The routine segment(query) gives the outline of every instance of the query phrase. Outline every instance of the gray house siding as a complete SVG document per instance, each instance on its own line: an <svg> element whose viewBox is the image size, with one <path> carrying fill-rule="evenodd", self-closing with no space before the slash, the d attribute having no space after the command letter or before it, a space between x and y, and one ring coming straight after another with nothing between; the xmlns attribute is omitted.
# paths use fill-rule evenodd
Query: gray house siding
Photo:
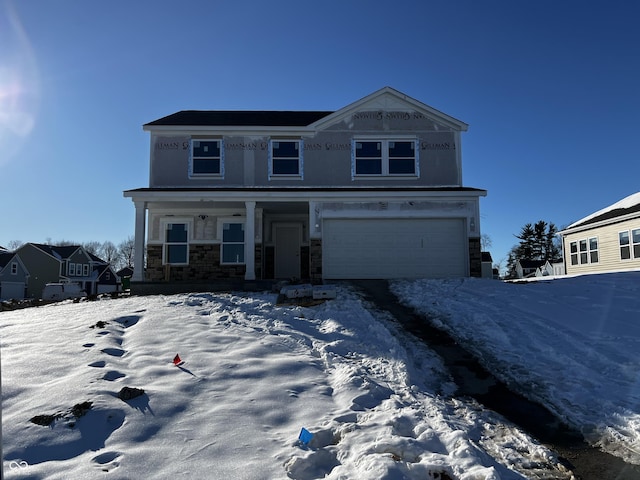
<svg viewBox="0 0 640 480"><path fill-rule="evenodd" d="M154 134L151 139L152 148L150 184L151 188L186 186L196 188L216 186L316 186L334 186L339 185L368 186L398 185L398 178L386 178L352 177L352 141L356 138L371 139L379 137L392 138L395 133L399 139L416 140L418 147L418 166L419 176L407 176L400 180L402 185L427 187L446 186L461 186L461 174L457 160L457 152L460 148L455 132L426 130L429 125L412 125L410 130L386 129L381 121L376 129L360 130L353 128L342 131L322 131L311 137L304 137L288 135L287 139L303 139L302 176L297 178L269 176L269 141L278 138L277 134L262 137L244 136L197 135L168 137ZM223 162L224 173L219 177L189 178L190 140L206 138L223 140L224 157Z"/></svg>
<svg viewBox="0 0 640 480"><path fill-rule="evenodd" d="M61 265L60 261L44 252L31 244L25 244L16 251L25 265L30 274L27 284L27 289L26 294L27 298L39 299L46 284L46 283L59 281L61 274Z"/></svg>
<svg viewBox="0 0 640 480"><path fill-rule="evenodd" d="M9 299L20 300L25 298L26 290L26 285L29 275L23 263L16 254L0 252L0 300L11 300Z"/></svg>

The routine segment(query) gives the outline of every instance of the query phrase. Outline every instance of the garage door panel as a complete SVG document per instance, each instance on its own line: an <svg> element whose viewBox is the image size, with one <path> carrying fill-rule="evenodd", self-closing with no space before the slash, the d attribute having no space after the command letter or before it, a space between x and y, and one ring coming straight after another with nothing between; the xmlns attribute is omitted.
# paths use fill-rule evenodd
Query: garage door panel
<svg viewBox="0 0 640 480"><path fill-rule="evenodd" d="M24 299L25 290L25 286L24 282L2 282L0 285L0 300L20 300Z"/></svg>
<svg viewBox="0 0 640 480"><path fill-rule="evenodd" d="M464 230L464 222L460 219L326 219L323 224L323 276L328 279L351 278L425 278L458 277L466 275L466 238Z"/></svg>

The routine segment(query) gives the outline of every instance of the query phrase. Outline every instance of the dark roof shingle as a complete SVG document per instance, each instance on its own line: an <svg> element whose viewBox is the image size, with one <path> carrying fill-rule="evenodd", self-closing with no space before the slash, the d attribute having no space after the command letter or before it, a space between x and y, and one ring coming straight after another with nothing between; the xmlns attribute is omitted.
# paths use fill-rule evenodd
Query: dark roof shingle
<svg viewBox="0 0 640 480"><path fill-rule="evenodd" d="M331 111L221 111L184 110L145 124L145 126L261 126L288 126L297 127L309 125L333 113L335 113Z"/></svg>

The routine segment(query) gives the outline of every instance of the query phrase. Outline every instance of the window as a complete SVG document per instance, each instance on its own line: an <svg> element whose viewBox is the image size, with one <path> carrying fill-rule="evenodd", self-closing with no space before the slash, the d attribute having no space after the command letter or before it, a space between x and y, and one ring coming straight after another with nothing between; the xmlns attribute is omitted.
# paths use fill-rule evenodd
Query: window
<svg viewBox="0 0 640 480"><path fill-rule="evenodd" d="M599 259L598 250L598 242L597 238L590 238L589 241L589 259L590 263L598 263Z"/></svg>
<svg viewBox="0 0 640 480"><path fill-rule="evenodd" d="M84 264L83 267L83 276L88 276L89 274L89 264Z"/></svg>
<svg viewBox="0 0 640 480"><path fill-rule="evenodd" d="M302 168L302 142L298 140L272 140L270 143L270 175L278 176L279 175L288 175L301 176Z"/></svg>
<svg viewBox="0 0 640 480"><path fill-rule="evenodd" d="M587 244L587 240L580 240L579 244L580 258L580 264L584 264L588 263Z"/></svg>
<svg viewBox="0 0 640 480"><path fill-rule="evenodd" d="M592 238L579 240L570 243L570 261L571 265L587 264L592 263L599 263L598 239L595 237Z"/></svg>
<svg viewBox="0 0 640 480"><path fill-rule="evenodd" d="M245 262L244 257L244 223L237 223L225 222L222 226L222 244L221 263L226 264L242 264Z"/></svg>
<svg viewBox="0 0 640 480"><path fill-rule="evenodd" d="M68 266L68 275L71 276L75 276L75 263L69 263Z"/></svg>
<svg viewBox="0 0 640 480"><path fill-rule="evenodd" d="M640 229L633 229L635 230L620 232L619 237L620 252L621 260L627 260L633 258L635 259L640 258Z"/></svg>
<svg viewBox="0 0 640 480"><path fill-rule="evenodd" d="M11 265L11 274L13 275L17 275L18 271L18 264L17 262L13 262Z"/></svg>
<svg viewBox="0 0 640 480"><path fill-rule="evenodd" d="M383 176L404 175L417 176L417 149L415 140L355 140L353 143L353 170L355 175L378 175Z"/></svg>
<svg viewBox="0 0 640 480"><path fill-rule="evenodd" d="M570 245L570 251L571 265L578 265L578 249L577 242L571 242Z"/></svg>
<svg viewBox="0 0 640 480"><path fill-rule="evenodd" d="M620 254L621 260L626 260L630 259L630 244L629 231L619 232L619 238Z"/></svg>
<svg viewBox="0 0 640 480"><path fill-rule="evenodd" d="M223 154L223 144L222 140L192 140L191 145L191 161L190 163L191 175L196 176L222 176Z"/></svg>
<svg viewBox="0 0 640 480"><path fill-rule="evenodd" d="M187 224L183 223L170 223L166 225L166 230L164 256L164 264L188 264L188 231Z"/></svg>
<svg viewBox="0 0 640 480"><path fill-rule="evenodd" d="M76 276L81 276L83 271L83 265L81 264L76 264Z"/></svg>

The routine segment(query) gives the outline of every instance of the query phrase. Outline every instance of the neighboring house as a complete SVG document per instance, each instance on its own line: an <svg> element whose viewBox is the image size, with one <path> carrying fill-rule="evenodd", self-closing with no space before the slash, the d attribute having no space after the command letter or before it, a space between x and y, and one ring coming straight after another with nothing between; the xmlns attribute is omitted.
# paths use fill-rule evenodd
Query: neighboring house
<svg viewBox="0 0 640 480"><path fill-rule="evenodd" d="M554 270L553 266L549 261L545 261L542 265L537 268L535 272L535 277L539 277L552 276L554 275Z"/></svg>
<svg viewBox="0 0 640 480"><path fill-rule="evenodd" d="M26 292L26 286L29 276L29 272L17 254L2 249L0 252L0 300L21 300L25 298Z"/></svg>
<svg viewBox="0 0 640 480"><path fill-rule="evenodd" d="M571 274L636 270L640 269L640 192L629 196L570 225L561 231L566 273Z"/></svg>
<svg viewBox="0 0 640 480"><path fill-rule="evenodd" d="M551 264L552 275L557 276L565 275L565 270L564 261L560 260L562 261L556 262Z"/></svg>
<svg viewBox="0 0 640 480"><path fill-rule="evenodd" d="M519 259L516 263L516 278L520 279L532 277L537 276L536 273L538 269L544 267L545 263L549 263L542 260L537 260Z"/></svg>
<svg viewBox="0 0 640 480"><path fill-rule="evenodd" d="M118 290L119 280L108 263L88 252L81 246L56 246L33 243L26 243L15 252L20 258L30 273L27 283L27 298L40 298L45 285L54 282L77 282L88 295ZM112 278L116 279L115 284ZM106 275L107 270L110 274Z"/></svg>
<svg viewBox="0 0 640 480"><path fill-rule="evenodd" d="M482 270L482 278L494 278L493 265L492 257L490 252L481 252Z"/></svg>
<svg viewBox="0 0 640 480"><path fill-rule="evenodd" d="M143 125L150 136L150 186L123 192L135 204L135 250L133 282L150 281L190 282L217 279L306 279L315 283L335 279L374 278L427 278L481 276L480 227L479 200L487 191L462 186L461 133L467 130L467 124L387 87L336 111L181 111Z"/></svg>

